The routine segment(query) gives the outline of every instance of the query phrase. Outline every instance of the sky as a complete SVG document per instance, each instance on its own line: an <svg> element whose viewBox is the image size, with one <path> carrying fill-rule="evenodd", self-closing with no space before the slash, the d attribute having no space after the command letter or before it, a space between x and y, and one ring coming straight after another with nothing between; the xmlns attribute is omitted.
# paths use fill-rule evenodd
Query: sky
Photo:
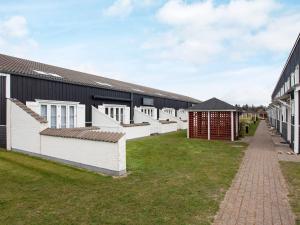
<svg viewBox="0 0 300 225"><path fill-rule="evenodd" d="M272 92L300 30L300 1L296 0L279 1L275 0L75 0L0 0L0 53L33 60L134 83L140 84L193 97L203 101L215 96L232 104L267 105L270 101Z"/></svg>

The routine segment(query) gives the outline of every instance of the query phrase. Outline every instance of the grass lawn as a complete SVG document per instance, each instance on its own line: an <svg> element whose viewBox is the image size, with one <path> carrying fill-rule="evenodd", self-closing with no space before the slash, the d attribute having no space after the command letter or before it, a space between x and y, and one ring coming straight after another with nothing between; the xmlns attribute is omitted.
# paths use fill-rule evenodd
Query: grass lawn
<svg viewBox="0 0 300 225"><path fill-rule="evenodd" d="M300 163L292 162L280 162L283 173L288 184L289 192L289 196L290 204L296 216L297 225L300 225Z"/></svg>
<svg viewBox="0 0 300 225"><path fill-rule="evenodd" d="M233 178L236 173L245 148L245 144L215 141L211 142L203 140L187 140L185 132L178 132L165 135L149 137L127 142L127 167L129 176L121 178L114 178L101 175L16 153L0 151L0 224L10 225L15 224L53 225L74 224L114 224L118 225L127 224L145 225L174 224L210 224L226 191L229 187Z"/></svg>

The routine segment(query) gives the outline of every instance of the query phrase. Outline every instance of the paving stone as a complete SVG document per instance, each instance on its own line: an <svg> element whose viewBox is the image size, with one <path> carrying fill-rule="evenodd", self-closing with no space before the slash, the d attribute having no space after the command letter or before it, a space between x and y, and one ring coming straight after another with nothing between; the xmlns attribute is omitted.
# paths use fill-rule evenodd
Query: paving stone
<svg viewBox="0 0 300 225"><path fill-rule="evenodd" d="M257 129L255 136L251 138L243 160L239 170L230 188L227 192L213 223L215 225L295 225L295 219L288 202L287 193L287 187L279 166L278 157L278 148L274 143L265 122L263 120ZM282 151L282 146L279 150ZM281 155L287 155L284 153Z"/></svg>

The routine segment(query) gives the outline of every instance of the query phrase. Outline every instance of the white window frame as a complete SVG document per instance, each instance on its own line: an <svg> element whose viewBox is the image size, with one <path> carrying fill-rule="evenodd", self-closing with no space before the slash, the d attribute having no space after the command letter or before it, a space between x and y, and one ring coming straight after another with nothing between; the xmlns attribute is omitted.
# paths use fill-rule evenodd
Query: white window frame
<svg viewBox="0 0 300 225"><path fill-rule="evenodd" d="M126 107L128 107L127 105L123 105L107 104L103 104L105 114L107 115L119 123L121 123L125 121L126 120L125 117L125 112ZM119 117L117 121L117 108L118 110L118 117ZM106 109L108 109L108 114L106 114ZM121 108L123 112L123 114L121 114L121 113ZM112 114L110 113L113 112Z"/></svg>
<svg viewBox="0 0 300 225"><path fill-rule="evenodd" d="M41 107L42 105L46 105L47 107L47 120L49 123L49 127L51 127L51 122L52 124L51 117L51 105L56 106L56 128L62 128L61 123L61 106L66 106L66 128L70 128L70 106L74 106L74 127L77 127L77 115L79 102L64 101L46 100L37 99L35 100L39 105L39 112L41 112Z"/></svg>
<svg viewBox="0 0 300 225"><path fill-rule="evenodd" d="M149 116L153 118L155 118L154 111L155 113L155 107L145 106L140 106L140 111Z"/></svg>

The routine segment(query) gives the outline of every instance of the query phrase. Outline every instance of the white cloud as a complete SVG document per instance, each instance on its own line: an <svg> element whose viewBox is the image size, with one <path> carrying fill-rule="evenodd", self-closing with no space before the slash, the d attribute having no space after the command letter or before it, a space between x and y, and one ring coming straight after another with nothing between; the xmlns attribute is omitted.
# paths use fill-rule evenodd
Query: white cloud
<svg viewBox="0 0 300 225"><path fill-rule="evenodd" d="M25 18L21 16L13 16L8 19L2 22L0 26L0 30L1 30L3 34L12 37L19 37L17 38L25 37L29 32L27 26L27 22Z"/></svg>
<svg viewBox="0 0 300 225"><path fill-rule="evenodd" d="M144 43L142 47L148 50L154 50L161 58L174 60L175 59L181 60L193 63L205 63L217 57L227 58L237 60L242 60L250 56L254 56L265 51L277 52L281 53L290 49L297 36L300 29L300 15L297 10L293 11L289 11L285 14L282 13L284 6L273 0L232 0L227 3L221 4L217 4L212 0L208 0L191 3L181 0L170 0L163 5L158 11L156 16L159 22L169 27L165 32L154 32L150 38Z"/></svg>
<svg viewBox="0 0 300 225"><path fill-rule="evenodd" d="M22 16L12 16L5 20L0 21L0 49L1 53L2 53L19 56L24 56L31 52L35 49L37 48L38 44L30 35L26 18Z"/></svg>
<svg viewBox="0 0 300 225"><path fill-rule="evenodd" d="M117 16L121 17L129 15L132 12L133 8L133 4L132 0L116 0L111 6L104 11L104 14L107 16L113 16L111 17Z"/></svg>
<svg viewBox="0 0 300 225"><path fill-rule="evenodd" d="M154 2L154 0L115 0L113 4L108 7L108 8L104 10L103 14L106 16L117 17L125 17L131 14L134 9L138 8L152 5Z"/></svg>
<svg viewBox="0 0 300 225"><path fill-rule="evenodd" d="M210 98L215 97L222 99L232 104L253 104L258 105L262 104L266 105L270 102L271 94L275 85L276 80L281 70L281 66L275 65L270 66L257 66L251 67L251 66L241 69L227 70L219 72L206 74L205 76L200 76L196 74L182 77L180 83L170 81L165 85L170 85L165 87L172 91L195 97L201 100L206 100Z"/></svg>

